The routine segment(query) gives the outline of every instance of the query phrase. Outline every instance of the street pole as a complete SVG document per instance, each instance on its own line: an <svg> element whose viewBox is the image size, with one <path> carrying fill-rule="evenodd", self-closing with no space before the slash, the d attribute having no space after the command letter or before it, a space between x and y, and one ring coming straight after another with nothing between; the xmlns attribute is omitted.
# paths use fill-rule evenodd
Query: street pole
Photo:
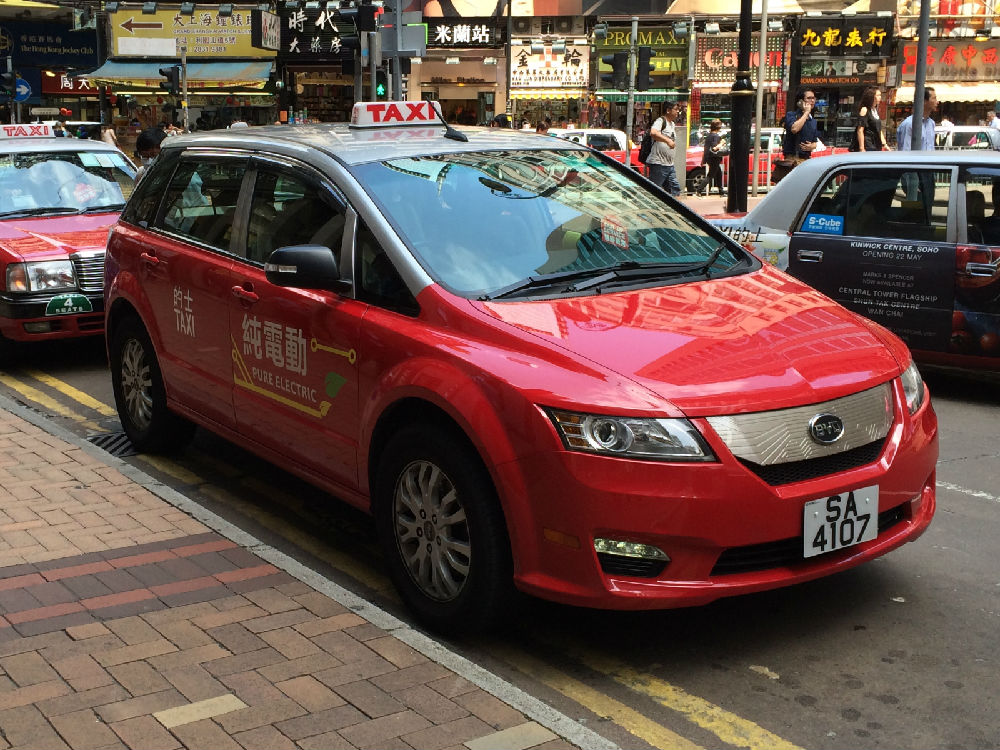
<svg viewBox="0 0 1000 750"><path fill-rule="evenodd" d="M512 4L513 0L506 0L506 73L505 96L505 111L508 116L509 123L512 128L513 124L512 117L513 111L510 96L510 90L512 71L512 35L513 31L512 18Z"/></svg>
<svg viewBox="0 0 1000 750"><path fill-rule="evenodd" d="M755 197L758 193L760 165L760 149L762 125L763 99L767 54L767 0L762 0L758 57L758 67L757 82L753 155L753 174L752 193Z"/></svg>
<svg viewBox="0 0 1000 750"><path fill-rule="evenodd" d="M911 144L911 150L922 150L923 143L924 97L929 30L930 0L921 0L919 24L919 35L915 76L912 113Z"/></svg>
<svg viewBox="0 0 1000 750"><path fill-rule="evenodd" d="M732 118L729 183L727 197L727 212L745 212L747 208L748 163L750 156L750 129L754 90L750 73L750 51L752 35L752 0L741 0L738 61L736 76L731 90Z"/></svg>
<svg viewBox="0 0 1000 750"><path fill-rule="evenodd" d="M392 58L392 67L391 88L389 93L398 96L401 100L402 84L402 76L400 60L400 51L402 48L402 15L401 4L402 0L393 0L392 18L394 37L395 35L395 46ZM390 95L386 98L390 100L394 97ZM379 30L375 33L381 33Z"/></svg>
<svg viewBox="0 0 1000 750"><path fill-rule="evenodd" d="M182 95L182 106L183 128L184 132L190 132L189 127L188 92L187 59L187 47L185 43L181 48Z"/></svg>
<svg viewBox="0 0 1000 750"><path fill-rule="evenodd" d="M631 33L629 59L629 81L627 101L626 124L626 133L628 138L632 138L634 121L634 100L636 75L637 59L638 17L633 16L631 20Z"/></svg>

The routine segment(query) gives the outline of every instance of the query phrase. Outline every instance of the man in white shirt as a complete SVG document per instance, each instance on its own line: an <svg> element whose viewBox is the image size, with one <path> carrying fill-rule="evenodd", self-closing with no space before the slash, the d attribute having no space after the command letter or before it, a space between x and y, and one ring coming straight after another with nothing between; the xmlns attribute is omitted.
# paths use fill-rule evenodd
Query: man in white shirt
<svg viewBox="0 0 1000 750"><path fill-rule="evenodd" d="M924 87L924 100L921 145L920 150L935 150L935 123L932 116L937 107L938 103L935 91L932 87ZM896 135L897 143L897 151L912 150L913 116L912 114L901 122L897 129Z"/></svg>
<svg viewBox="0 0 1000 750"><path fill-rule="evenodd" d="M1000 130L1000 112L991 112L991 119L988 120L988 125L993 128Z"/></svg>
<svg viewBox="0 0 1000 750"><path fill-rule="evenodd" d="M645 162L649 170L648 176L651 181L662 187L672 196L679 196L681 192L674 164L674 158L676 143L676 133L674 123L677 112L677 102L666 102L661 117L655 120L651 126L650 133L653 140L652 149L649 156Z"/></svg>

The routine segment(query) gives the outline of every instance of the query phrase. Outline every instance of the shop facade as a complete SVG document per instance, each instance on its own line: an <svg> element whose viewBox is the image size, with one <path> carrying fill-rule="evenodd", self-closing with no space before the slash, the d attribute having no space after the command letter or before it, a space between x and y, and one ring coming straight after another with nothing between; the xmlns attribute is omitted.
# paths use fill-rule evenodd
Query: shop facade
<svg viewBox="0 0 1000 750"><path fill-rule="evenodd" d="M848 147L854 134L854 124L861 95L867 86L876 86L884 89L890 81L889 71L892 66L895 21L891 13L879 14L827 14L800 18L797 31L792 43L790 85L786 102L786 109L796 108L795 94L801 88L810 88L816 95L816 105L813 113L818 125L820 139L829 146ZM886 99L883 99L881 117L886 115Z"/></svg>
<svg viewBox="0 0 1000 750"><path fill-rule="evenodd" d="M180 64L186 56L187 119L191 129L224 127L238 119L251 124L263 124L275 119L276 103L271 81L276 51L255 46L262 25L276 28L276 17L255 7L235 7L230 11L222 6L197 6L188 13L179 6L157 5L152 13L141 12L136 6L107 13L108 58L99 68L82 76L93 84L110 86L114 100L114 121L120 144L125 149L141 129L164 122L182 125L185 119L182 92L175 95L159 87L164 80L159 68Z"/></svg>
<svg viewBox="0 0 1000 750"><path fill-rule="evenodd" d="M449 122L472 125L486 124L498 113L506 110L506 68L505 45L499 29L497 16L475 17L427 17L427 53L422 59L414 59L408 81L408 98L413 99L427 99L439 101L444 115Z"/></svg>
<svg viewBox="0 0 1000 750"><path fill-rule="evenodd" d="M715 118L721 120L729 128L732 114L731 90L738 68L739 36L735 33L714 33L698 32L695 38L690 102L691 120L695 128L706 129ZM762 119L764 127L777 125L785 110L784 92L787 88L789 35L782 33L768 33L765 40L767 51L764 57L764 82L758 81L760 36L756 32L751 39L751 78L755 89L763 88Z"/></svg>
<svg viewBox="0 0 1000 750"><path fill-rule="evenodd" d="M633 132L629 136L637 143L662 111L664 101L676 101L686 105L691 95L689 84L689 35L678 36L673 25L664 24L661 17L654 20L639 18L637 46L649 46L653 53L650 62L654 69L650 75L652 85L648 90L634 92ZM591 126L624 129L627 121L627 92L609 88L609 84L603 81L602 76L612 73L612 67L603 61L603 57L619 52L628 52L631 44L631 23L609 21L608 33L605 39L597 41L595 48L594 75L597 86L589 104ZM687 106L682 106L676 124L681 129L687 129Z"/></svg>
<svg viewBox="0 0 1000 750"><path fill-rule="evenodd" d="M302 7L292 7L286 3L278 12L279 37L277 56L278 101L276 119L281 122L299 123L308 121L329 122L348 122L355 97L355 71L360 68L360 60L356 60L359 47L357 33L353 22L343 19L335 9L327 10L325 3L307 3Z"/></svg>
<svg viewBox="0 0 1000 750"><path fill-rule="evenodd" d="M541 121L550 120L554 127L568 127L598 126L589 123L586 107L590 77L591 48L587 37L568 37L561 46L558 42L531 44L529 40L519 40L511 45L511 72L510 83L511 111L516 121L522 121L525 126L534 126Z"/></svg>
<svg viewBox="0 0 1000 750"><path fill-rule="evenodd" d="M939 103L935 118L939 120L946 116L954 125L985 125L1000 102L1000 38L942 38L930 38L927 50L925 85L933 87ZM902 83L896 91L895 101L890 114L900 120L909 115L912 110L917 53L917 45L914 41L900 45L900 69Z"/></svg>

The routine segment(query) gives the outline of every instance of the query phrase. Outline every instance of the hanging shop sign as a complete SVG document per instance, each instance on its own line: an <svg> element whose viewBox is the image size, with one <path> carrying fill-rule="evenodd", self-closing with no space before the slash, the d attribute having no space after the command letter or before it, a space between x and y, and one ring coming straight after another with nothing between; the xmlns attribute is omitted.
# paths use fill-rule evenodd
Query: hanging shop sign
<svg viewBox="0 0 1000 750"><path fill-rule="evenodd" d="M697 36L694 74L694 81L731 83L738 68L739 40L738 34L726 34L713 35L701 34ZM765 81L780 81L784 73L784 55L787 36L783 34L769 34L766 39L767 51L765 62ZM751 69L753 80L756 81L760 58L759 51L759 37L754 35L751 40Z"/></svg>
<svg viewBox="0 0 1000 750"><path fill-rule="evenodd" d="M176 9L158 9L152 13L144 13L135 8L108 13L110 23L112 58L139 57L176 57L178 48L186 47L188 57L229 57L260 58L273 57L275 52L254 47L252 37L252 14L262 11L239 8L234 9L230 15L222 15L217 7L210 9L197 9L190 15L181 13Z"/></svg>
<svg viewBox="0 0 1000 750"><path fill-rule="evenodd" d="M858 16L824 16L820 17L805 17L800 20L797 34L793 42L793 54L803 58L814 57L888 58L892 52L893 18L881 16L864 17Z"/></svg>
<svg viewBox="0 0 1000 750"><path fill-rule="evenodd" d="M857 60L831 59L829 60L802 60L800 68L800 83L804 85L825 86L872 85L883 82L885 65L876 60Z"/></svg>
<svg viewBox="0 0 1000 750"><path fill-rule="evenodd" d="M353 50L358 48L358 36L353 22L346 21L333 9L328 10L324 7L312 7L311 3L304 8L284 8L279 13L281 32L279 55L287 63L327 63L353 60Z"/></svg>
<svg viewBox="0 0 1000 750"><path fill-rule="evenodd" d="M253 46L257 48L276 51L280 49L281 27L281 20L278 15L265 11L252 14L251 36Z"/></svg>
<svg viewBox="0 0 1000 750"><path fill-rule="evenodd" d="M963 41L929 40L926 61L926 81L961 81L965 82L994 81L1000 78L1000 40L992 39L988 41ZM902 77L904 81L914 82L917 59L917 44L905 44L903 50Z"/></svg>
<svg viewBox="0 0 1000 750"><path fill-rule="evenodd" d="M64 73L57 73L53 78L44 74L41 78L41 93L45 95L60 96L92 96L97 97L102 88L85 77L69 77ZM103 87L106 94L110 92L110 87Z"/></svg>
<svg viewBox="0 0 1000 750"><path fill-rule="evenodd" d="M586 88L588 81L590 47L586 45L578 45L566 46L565 52L553 53L548 46L542 54L532 54L530 46L522 45L511 45L512 66L510 83L511 89L524 88Z"/></svg>
<svg viewBox="0 0 1000 750"><path fill-rule="evenodd" d="M468 18L451 18L427 19L427 48L496 48L499 44L496 26L496 19L492 17Z"/></svg>
<svg viewBox="0 0 1000 750"><path fill-rule="evenodd" d="M94 67L97 63L97 39L95 30L73 31L69 25L54 23L39 23L2 21L0 25L0 57L12 56L18 67L25 66L68 68L79 68Z"/></svg>

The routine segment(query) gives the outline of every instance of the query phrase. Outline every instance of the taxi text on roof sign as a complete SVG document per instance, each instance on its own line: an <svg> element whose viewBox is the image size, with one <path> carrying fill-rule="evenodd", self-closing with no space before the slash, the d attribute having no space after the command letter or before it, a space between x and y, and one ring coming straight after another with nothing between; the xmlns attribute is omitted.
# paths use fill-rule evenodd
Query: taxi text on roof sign
<svg viewBox="0 0 1000 750"><path fill-rule="evenodd" d="M50 125L42 123L32 123L34 124L14 125L4 125L0 126L0 138L52 137L54 134Z"/></svg>
<svg viewBox="0 0 1000 750"><path fill-rule="evenodd" d="M356 102L352 111L351 126L361 128L376 127L425 126L430 123L442 123L440 102L435 101L396 101L392 102Z"/></svg>

